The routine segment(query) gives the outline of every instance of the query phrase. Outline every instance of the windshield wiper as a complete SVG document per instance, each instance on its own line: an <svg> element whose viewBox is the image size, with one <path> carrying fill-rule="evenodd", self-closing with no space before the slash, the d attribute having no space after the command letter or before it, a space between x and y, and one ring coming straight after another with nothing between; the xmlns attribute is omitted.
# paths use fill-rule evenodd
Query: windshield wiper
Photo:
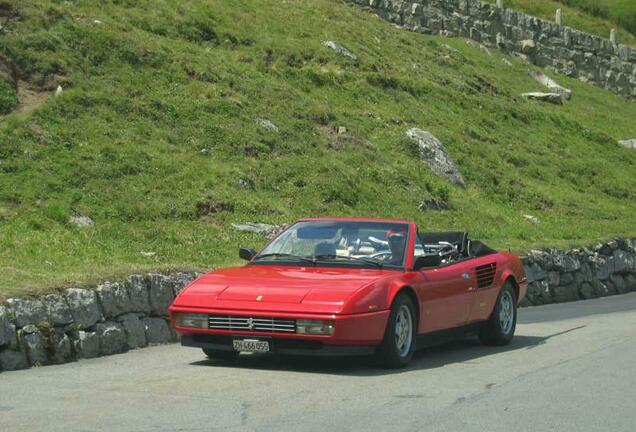
<svg viewBox="0 0 636 432"><path fill-rule="evenodd" d="M289 258L299 260L301 261L310 263L314 265L317 263L314 259L307 257L284 253L269 253L267 254L259 255L254 258L254 260L256 260L264 258Z"/></svg>
<svg viewBox="0 0 636 432"><path fill-rule="evenodd" d="M349 256L339 255L320 255L312 257L315 259L333 259L337 260L339 258L345 258L343 259L358 261L363 262L377 266L379 268L383 268L383 264L381 262L371 259L366 258Z"/></svg>

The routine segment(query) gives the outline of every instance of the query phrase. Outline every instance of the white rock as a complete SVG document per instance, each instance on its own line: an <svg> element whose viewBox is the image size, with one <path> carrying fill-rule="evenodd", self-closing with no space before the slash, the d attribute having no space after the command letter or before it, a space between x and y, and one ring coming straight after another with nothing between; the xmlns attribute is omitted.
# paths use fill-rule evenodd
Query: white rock
<svg viewBox="0 0 636 432"><path fill-rule="evenodd" d="M262 127L267 129L278 133L279 129L274 123L267 119L256 119L256 123Z"/></svg>
<svg viewBox="0 0 636 432"><path fill-rule="evenodd" d="M58 85L55 92L55 97L56 97L60 96L63 92L63 89L61 85Z"/></svg>
<svg viewBox="0 0 636 432"><path fill-rule="evenodd" d="M321 43L326 47L331 49L343 55L352 59L356 59L358 57L349 50L336 42L329 40L325 41Z"/></svg>
<svg viewBox="0 0 636 432"><path fill-rule="evenodd" d="M76 215L78 216L71 216L69 220L70 223L80 228L89 227L94 225L95 223L90 217L81 215Z"/></svg>
<svg viewBox="0 0 636 432"><path fill-rule="evenodd" d="M555 104L562 104L562 97L560 94L556 93L531 92L522 94L522 97L526 98Z"/></svg>
<svg viewBox="0 0 636 432"><path fill-rule="evenodd" d="M532 222L533 223L537 224L539 223L539 219L537 217L530 215L524 214L526 215L523 215L524 218Z"/></svg>
<svg viewBox="0 0 636 432"><path fill-rule="evenodd" d="M629 149L636 149L636 138L632 139L626 140L621 140L620 139L619 144Z"/></svg>
<svg viewBox="0 0 636 432"><path fill-rule="evenodd" d="M571 99L572 94L571 90L561 86L555 81L551 78L541 72L531 70L529 73L535 80L545 86L550 90L555 93L561 94L567 100Z"/></svg>
<svg viewBox="0 0 636 432"><path fill-rule="evenodd" d="M508 66L510 67L514 66L513 65L510 61L505 58L502 58L502 63L503 63Z"/></svg>

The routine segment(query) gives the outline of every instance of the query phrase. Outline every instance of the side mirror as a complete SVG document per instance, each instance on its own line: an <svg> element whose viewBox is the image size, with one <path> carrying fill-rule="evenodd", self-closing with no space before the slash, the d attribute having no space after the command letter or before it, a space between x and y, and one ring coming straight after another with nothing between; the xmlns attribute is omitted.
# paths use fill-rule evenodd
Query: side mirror
<svg viewBox="0 0 636 432"><path fill-rule="evenodd" d="M253 248L245 248L241 247L240 249L239 247L239 257L244 260L250 261L257 253Z"/></svg>
<svg viewBox="0 0 636 432"><path fill-rule="evenodd" d="M432 255L425 255L417 257L417 258L414 264L414 270L419 270L423 268L432 268L437 267L441 265L441 261L442 259L440 255L436 254Z"/></svg>

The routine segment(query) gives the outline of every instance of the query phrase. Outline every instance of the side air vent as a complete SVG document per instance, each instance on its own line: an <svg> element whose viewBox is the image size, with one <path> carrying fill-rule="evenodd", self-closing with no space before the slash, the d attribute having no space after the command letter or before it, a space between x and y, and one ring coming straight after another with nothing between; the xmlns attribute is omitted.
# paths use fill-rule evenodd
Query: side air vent
<svg viewBox="0 0 636 432"><path fill-rule="evenodd" d="M476 267L476 272L478 288L485 288L491 286L493 282L495 276L496 270L496 262Z"/></svg>

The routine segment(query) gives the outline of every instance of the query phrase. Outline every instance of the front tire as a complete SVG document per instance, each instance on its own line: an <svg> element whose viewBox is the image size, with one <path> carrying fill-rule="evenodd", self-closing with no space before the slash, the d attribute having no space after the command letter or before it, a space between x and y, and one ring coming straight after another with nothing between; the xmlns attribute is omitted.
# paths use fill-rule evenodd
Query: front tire
<svg viewBox="0 0 636 432"><path fill-rule="evenodd" d="M517 316L517 306L515 290L511 282L506 281L499 294L495 307L491 316L482 326L479 333L479 338L481 342L487 345L503 346L509 344L513 338L516 326Z"/></svg>
<svg viewBox="0 0 636 432"><path fill-rule="evenodd" d="M207 357L213 360L228 361L234 360L238 357L239 353L235 351L230 351L218 350L203 348L202 350Z"/></svg>
<svg viewBox="0 0 636 432"><path fill-rule="evenodd" d="M417 329L415 309L413 302L409 296L405 294L399 294L393 302L383 340L377 351L377 358L382 366L393 369L405 367L411 360L415 351Z"/></svg>

